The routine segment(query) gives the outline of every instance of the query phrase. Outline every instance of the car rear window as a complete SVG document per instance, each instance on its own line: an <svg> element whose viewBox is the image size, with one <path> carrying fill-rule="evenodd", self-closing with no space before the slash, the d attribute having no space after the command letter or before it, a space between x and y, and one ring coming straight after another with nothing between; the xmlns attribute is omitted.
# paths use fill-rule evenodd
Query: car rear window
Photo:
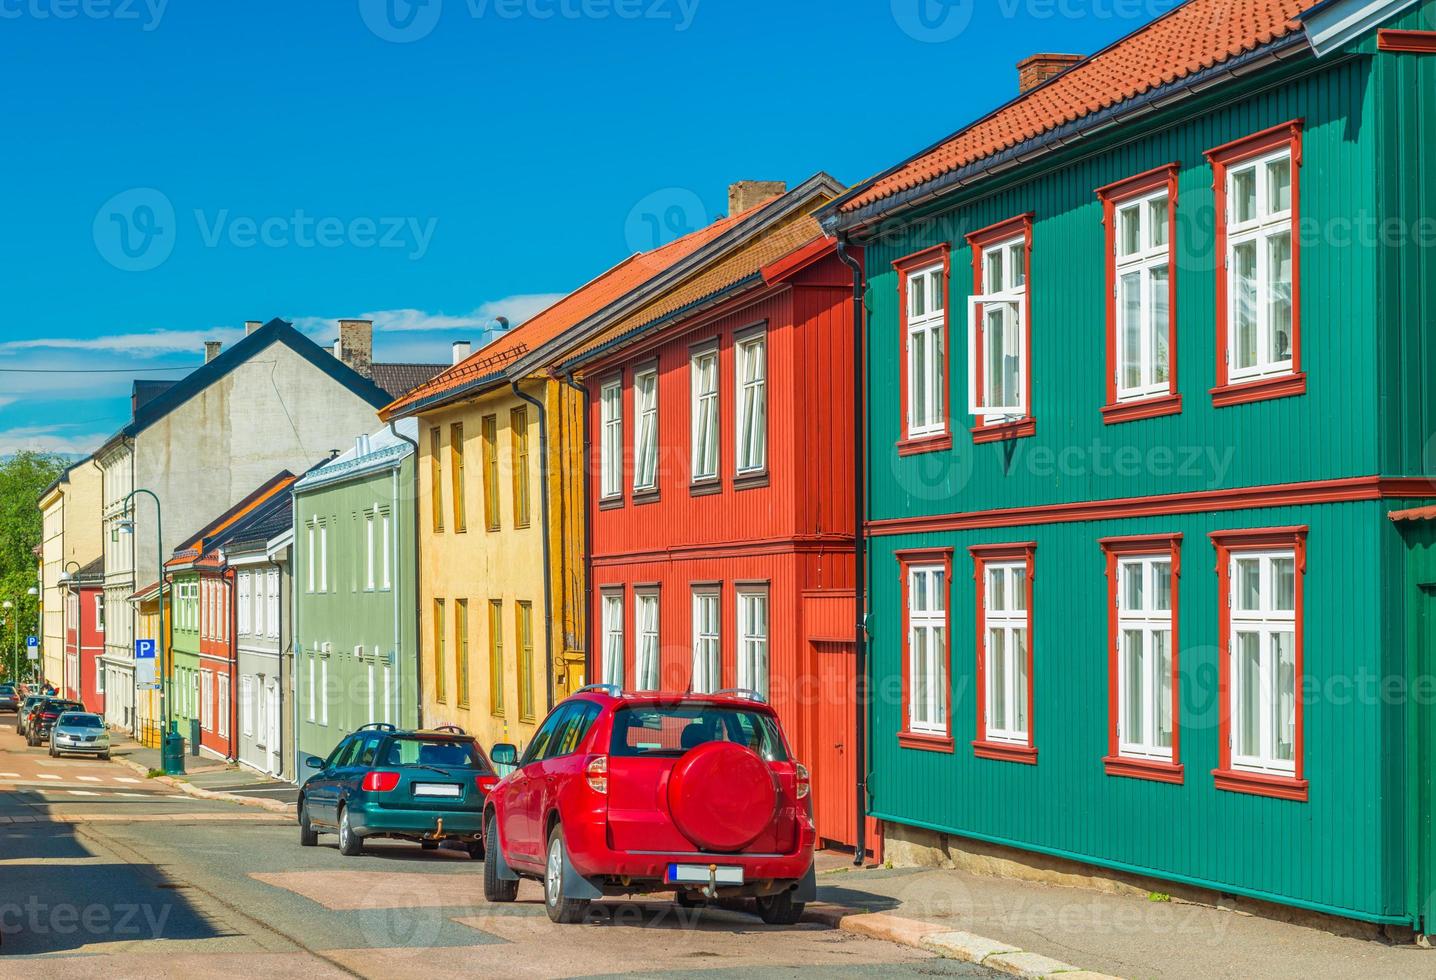
<svg viewBox="0 0 1436 980"><path fill-rule="evenodd" d="M414 736L394 736L389 742L382 765L395 766L427 765L442 768L468 768L488 770L487 761L472 740L426 738Z"/></svg>
<svg viewBox="0 0 1436 980"><path fill-rule="evenodd" d="M682 703L670 705L638 705L622 708L614 713L610 754L616 756L657 756L676 757L693 748L711 741L727 741L748 747L766 761L788 761L788 756L774 718L765 712L746 708L721 706L703 703Z"/></svg>

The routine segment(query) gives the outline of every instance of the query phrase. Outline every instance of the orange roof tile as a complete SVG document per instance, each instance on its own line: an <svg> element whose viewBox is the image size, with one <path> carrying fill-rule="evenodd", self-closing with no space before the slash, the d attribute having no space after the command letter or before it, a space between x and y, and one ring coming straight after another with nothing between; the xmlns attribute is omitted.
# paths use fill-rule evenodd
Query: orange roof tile
<svg viewBox="0 0 1436 980"><path fill-rule="evenodd" d="M769 202L765 201L739 214L722 218L699 230L648 252L635 254L478 350L468 358L419 386L381 410L380 417L386 420L400 416L417 403L454 390L471 381L494 374L529 350L547 342L626 295L715 239L738 222Z"/></svg>
<svg viewBox="0 0 1436 980"><path fill-rule="evenodd" d="M839 211L849 212L922 184L1106 108L1227 61L1302 28L1297 17L1323 0L1189 0L1161 17L957 133L933 149L876 178L840 204Z"/></svg>

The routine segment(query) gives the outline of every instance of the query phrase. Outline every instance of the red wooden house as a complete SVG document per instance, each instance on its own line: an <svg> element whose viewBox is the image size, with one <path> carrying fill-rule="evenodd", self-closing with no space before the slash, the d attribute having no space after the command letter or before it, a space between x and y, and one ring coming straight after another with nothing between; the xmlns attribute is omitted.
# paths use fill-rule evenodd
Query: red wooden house
<svg viewBox="0 0 1436 980"><path fill-rule="evenodd" d="M800 760L810 768L819 836L848 846L856 842L853 708L854 647L853 276L830 238L790 198L797 190L774 200L772 227L713 261L627 319L611 327L559 367L580 373L590 406L592 679L633 690L712 691L733 687L757 690L778 709Z"/></svg>
<svg viewBox="0 0 1436 980"><path fill-rule="evenodd" d="M65 653L63 691L65 696L83 703L87 710L99 713L104 712L104 695L98 659L104 652L105 635L104 628L103 559L101 558L80 569L62 583L65 593Z"/></svg>

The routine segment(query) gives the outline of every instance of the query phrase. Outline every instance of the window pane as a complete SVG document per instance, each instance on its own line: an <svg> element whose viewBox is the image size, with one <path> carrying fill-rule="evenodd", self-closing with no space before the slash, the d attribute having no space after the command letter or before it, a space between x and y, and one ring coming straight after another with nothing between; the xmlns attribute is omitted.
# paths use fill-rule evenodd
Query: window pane
<svg viewBox="0 0 1436 980"><path fill-rule="evenodd" d="M991 628L989 632L987 669L989 673L989 686L988 727L999 730L1007 730L1007 703L1006 694L1008 682L1004 640L1004 630L1000 628Z"/></svg>
<svg viewBox="0 0 1436 980"><path fill-rule="evenodd" d="M1143 565L1139 562L1129 562L1121 564L1121 572L1123 589L1122 606L1125 610L1140 611L1145 610L1143 571Z"/></svg>
<svg viewBox="0 0 1436 980"><path fill-rule="evenodd" d="M1007 602L1005 593L1006 577L1002 568L998 567L988 568L987 577L988 577L987 596L989 609L998 611L1007 609Z"/></svg>
<svg viewBox="0 0 1436 980"><path fill-rule="evenodd" d="M927 675L928 658L927 653L927 630L921 626L912 629L911 642L911 662L909 668L912 680L912 693L910 711L910 722L929 722L927 707L929 700L929 681Z"/></svg>
<svg viewBox="0 0 1436 980"><path fill-rule="evenodd" d="M1122 648L1123 654L1124 718L1122 722L1122 740L1132 744L1143 744L1145 740L1146 724L1143 697L1143 680L1145 676L1143 631L1138 629L1123 630Z"/></svg>
<svg viewBox="0 0 1436 980"><path fill-rule="evenodd" d="M1164 194L1148 202L1148 212L1150 247L1162 247L1168 243L1168 236L1169 204L1168 195Z"/></svg>
<svg viewBox="0 0 1436 980"><path fill-rule="evenodd" d="M911 336L909 383L913 386L911 396L911 423L915 428L929 424L926 408L928 401L927 381L928 377L928 363L925 332L919 331Z"/></svg>
<svg viewBox="0 0 1436 980"><path fill-rule="evenodd" d="M1274 363L1290 360L1292 305L1291 258L1291 236L1288 231L1267 238L1267 256L1269 285L1268 298L1268 327L1270 342L1270 358Z"/></svg>
<svg viewBox="0 0 1436 980"><path fill-rule="evenodd" d="M1233 722L1236 739L1236 750L1239 755L1253 757L1260 755L1260 634L1253 632L1237 632L1236 639L1237 700Z"/></svg>
<svg viewBox="0 0 1436 980"><path fill-rule="evenodd" d="M1163 383L1169 380L1169 354L1168 350L1169 328L1169 287L1168 270L1166 266L1151 268L1149 275L1150 345L1152 366L1150 379L1152 383Z"/></svg>
<svg viewBox="0 0 1436 980"><path fill-rule="evenodd" d="M1256 171L1253 166L1241 170L1233 171L1231 177L1231 189L1233 213L1237 222L1241 223L1253 220L1256 216L1257 195L1256 186Z"/></svg>
<svg viewBox="0 0 1436 980"><path fill-rule="evenodd" d="M1027 697L1027 637L1025 629L1012 630L1011 654L1014 661L1012 673L1015 686L1016 719L1013 728L1016 732L1026 733L1028 712Z"/></svg>
<svg viewBox="0 0 1436 980"><path fill-rule="evenodd" d="M1234 246L1232 259L1234 282L1235 349L1232 353L1234 364L1241 369L1256 366L1257 360L1257 244L1249 241Z"/></svg>
<svg viewBox="0 0 1436 980"><path fill-rule="evenodd" d="M1271 563L1274 593L1273 609L1284 611L1295 611L1295 567L1294 558L1274 558Z"/></svg>
<svg viewBox="0 0 1436 980"><path fill-rule="evenodd" d="M1009 609L1016 611L1025 611L1027 607L1027 574L1025 565L1012 567L1010 580L1011 590L1009 598Z"/></svg>
<svg viewBox="0 0 1436 980"><path fill-rule="evenodd" d="M909 278L909 316L918 317L926 315L926 292L924 279L921 275Z"/></svg>
<svg viewBox="0 0 1436 980"><path fill-rule="evenodd" d="M996 250L984 254L984 277L983 292L990 294L1000 293L1006 289L1006 285L1001 250Z"/></svg>
<svg viewBox="0 0 1436 980"><path fill-rule="evenodd" d="M927 388L930 394L930 403L927 409L927 416L930 423L935 423L942 419L944 407L945 380L943 376L944 366L944 338L941 329L935 326L928 330L928 348L931 354L928 367L929 375Z"/></svg>
<svg viewBox="0 0 1436 980"><path fill-rule="evenodd" d="M928 598L928 574L923 571L914 571L910 577L911 581L909 601L910 609L917 612L927 611L929 607Z"/></svg>
<svg viewBox="0 0 1436 980"><path fill-rule="evenodd" d="M1171 561L1163 560L1153 562L1153 596L1152 609L1162 611L1171 611Z"/></svg>
<svg viewBox="0 0 1436 980"><path fill-rule="evenodd" d="M1118 248L1120 256L1130 256L1141 250L1140 220L1141 211L1138 205L1132 205L1121 209L1118 213Z"/></svg>
<svg viewBox="0 0 1436 980"><path fill-rule="evenodd" d="M1276 694L1274 708L1273 730L1275 735L1274 758L1291 763L1294 759L1295 715L1295 685L1294 636L1293 632L1279 632L1271 635L1276 666Z"/></svg>
<svg viewBox="0 0 1436 980"><path fill-rule="evenodd" d="M934 627L929 629L930 638L929 653L931 664L929 669L934 711L933 722L938 725L946 726L947 677L945 672L944 653L946 649L945 627Z"/></svg>
<svg viewBox="0 0 1436 980"><path fill-rule="evenodd" d="M930 307L934 312L939 312L945 309L945 299L943 287L943 278L939 271L932 271L926 278L929 285Z"/></svg>
<svg viewBox="0 0 1436 980"><path fill-rule="evenodd" d="M1168 630L1159 630L1152 633L1154 665L1156 675L1157 701L1155 705L1157 746L1169 749L1172 745L1173 724L1172 711L1172 676L1170 643L1172 638Z"/></svg>
<svg viewBox="0 0 1436 980"><path fill-rule="evenodd" d="M1291 206L1291 161L1288 156L1267 163L1267 189L1266 214L1274 214L1289 210Z"/></svg>
<svg viewBox="0 0 1436 980"><path fill-rule="evenodd" d="M985 405L1009 406L1010 391L1007 386L1006 360L1004 353L1006 344L1005 331L1005 306L1001 304L990 304L985 307L985 336L987 372Z"/></svg>
<svg viewBox="0 0 1436 980"><path fill-rule="evenodd" d="M1141 341L1143 328L1141 312L1141 275L1137 271L1122 276L1120 283L1120 297L1122 349L1122 386L1128 389L1142 386Z"/></svg>
<svg viewBox="0 0 1436 980"><path fill-rule="evenodd" d="M1235 560L1236 578L1236 607L1246 612L1261 609L1260 579L1260 558L1239 558Z"/></svg>
<svg viewBox="0 0 1436 980"><path fill-rule="evenodd" d="M941 569L934 569L928 573L932 591L931 598L932 602L931 607L935 612L942 612L946 610L946 597L945 572Z"/></svg>
<svg viewBox="0 0 1436 980"><path fill-rule="evenodd" d="M1026 285L1026 243L1016 243L1009 248L1011 288L1016 289Z"/></svg>

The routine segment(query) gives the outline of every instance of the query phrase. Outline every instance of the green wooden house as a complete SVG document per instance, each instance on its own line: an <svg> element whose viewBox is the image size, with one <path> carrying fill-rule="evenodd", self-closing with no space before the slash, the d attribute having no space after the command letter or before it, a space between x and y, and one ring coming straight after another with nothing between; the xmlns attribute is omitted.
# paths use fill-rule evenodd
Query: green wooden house
<svg viewBox="0 0 1436 980"><path fill-rule="evenodd" d="M294 709L298 757L325 756L346 735L367 723L383 722L409 728L418 727L417 569L414 450L418 423L408 420L359 438L353 448L307 473L294 487ZM300 781L313 773L300 766Z"/></svg>
<svg viewBox="0 0 1436 980"><path fill-rule="evenodd" d="M852 190L828 209L823 222L863 255L866 277L866 557L869 680L867 804L891 843L990 848L1031 860L1072 859L1091 867L1432 932L1436 870L1431 773L1436 766L1430 523L1416 507L1436 496L1436 268L1436 0L1190 0L1091 58L1029 58L1017 100Z"/></svg>

